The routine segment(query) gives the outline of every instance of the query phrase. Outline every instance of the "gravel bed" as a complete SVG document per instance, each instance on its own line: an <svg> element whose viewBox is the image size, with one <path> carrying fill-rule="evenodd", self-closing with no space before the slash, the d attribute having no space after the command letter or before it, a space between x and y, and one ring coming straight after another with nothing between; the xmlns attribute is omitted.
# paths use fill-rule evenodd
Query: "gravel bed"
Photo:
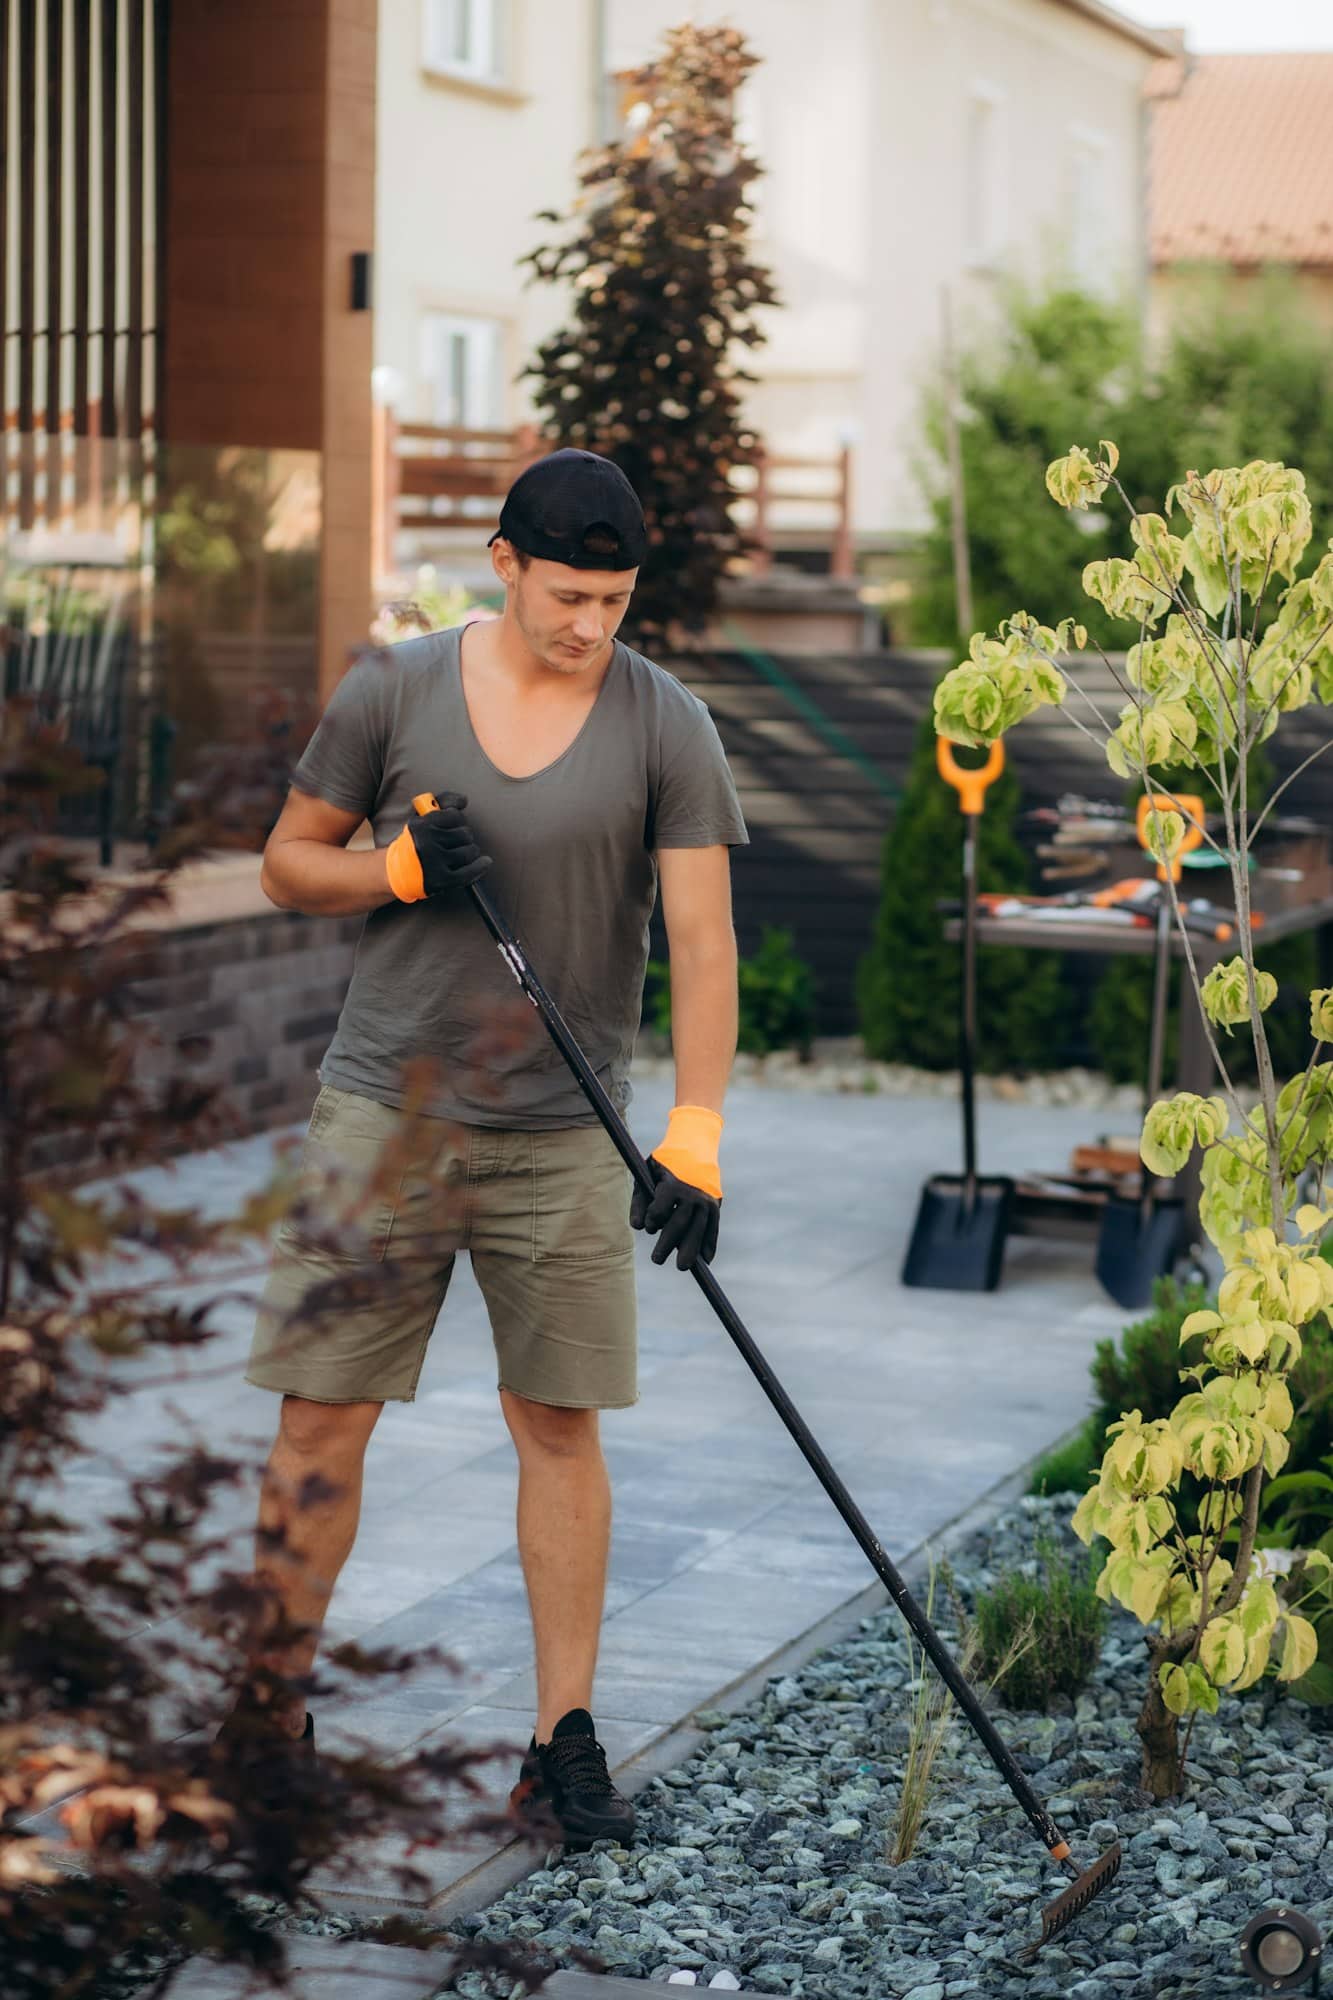
<svg viewBox="0 0 1333 2000"><path fill-rule="evenodd" d="M1127 1850L1118 1882L1030 1968L1015 1964L1014 1952L1039 1933L1039 1908L1067 1883L1048 1862L1016 1803L962 1721L956 1717L937 1766L927 1820L914 1858L898 1867L888 1863L910 1707L911 1667L902 1619L888 1608L794 1675L774 1680L744 1712L701 1714L710 1738L692 1760L640 1793L641 1835L632 1853L607 1844L537 1871L486 1910L454 1924L455 1936L527 1942L566 1962L573 1947L592 1952L619 1974L664 1983L675 1970L692 1970L701 1989L726 1969L748 1990L831 2000L950 2000L970 1994L1031 2000L1220 2000L1257 1991L1240 1970L1235 1942L1249 1917L1266 1904L1287 1901L1333 1932L1333 1850L1326 1845L1333 1806L1333 1734L1328 1717L1264 1684L1196 1725L1187 1796L1162 1806L1140 1794L1134 1721L1146 1676L1141 1627L1117 1610L1109 1620L1101 1663L1087 1690L1049 1715L997 1713L999 1726L1085 1864L1117 1837ZM1038 1532L1065 1537L1075 1496L1023 1500L953 1556L951 1566L964 1602L1003 1571L1030 1561ZM496 1991L467 1973L445 1992L477 1997Z"/></svg>

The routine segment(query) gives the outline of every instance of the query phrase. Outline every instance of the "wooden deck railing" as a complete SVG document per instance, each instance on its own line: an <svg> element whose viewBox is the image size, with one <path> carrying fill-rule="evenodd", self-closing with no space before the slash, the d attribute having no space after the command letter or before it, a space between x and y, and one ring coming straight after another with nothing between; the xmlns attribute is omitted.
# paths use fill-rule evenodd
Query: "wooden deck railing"
<svg viewBox="0 0 1333 2000"><path fill-rule="evenodd" d="M475 499L499 504L517 474L554 447L533 425L491 430L417 424L398 420L388 408L376 405L373 502L374 568L378 578L394 570L399 531L466 526L472 517L460 504ZM851 448L847 445L830 457L766 454L736 482L737 502L748 503L746 528L759 545L754 568L762 574L772 567L777 538L810 540L806 524L782 529L778 520L794 506L827 510L832 517L827 528L830 575L843 581L854 576ZM788 484L792 473L818 476L823 484ZM448 512L439 512L438 502L449 502Z"/></svg>

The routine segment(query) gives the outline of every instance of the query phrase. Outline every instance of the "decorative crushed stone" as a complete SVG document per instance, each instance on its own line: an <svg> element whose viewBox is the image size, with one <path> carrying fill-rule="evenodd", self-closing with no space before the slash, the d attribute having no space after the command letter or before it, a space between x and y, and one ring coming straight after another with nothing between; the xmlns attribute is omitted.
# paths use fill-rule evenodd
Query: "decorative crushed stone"
<svg viewBox="0 0 1333 2000"><path fill-rule="evenodd" d="M733 1082L790 1091L956 1098L960 1087L957 1071L933 1071L867 1057L861 1036L815 1038L808 1057L789 1047L764 1054L737 1053L732 1072ZM1136 1131L1141 1115L1141 1086L1116 1084L1100 1072L1077 1067L1058 1071L977 1076L974 1086L979 1100L1046 1106L1076 1106L1125 1114L1127 1134ZM636 1045L633 1068L634 1081L672 1080L675 1072L669 1045L647 1031Z"/></svg>
<svg viewBox="0 0 1333 2000"><path fill-rule="evenodd" d="M998 1725L1086 1865L1115 1837L1125 1844L1124 1866L1114 1887L1030 1967L1015 1964L1014 1951L1038 1935L1040 1910L1067 1882L1048 1862L1019 1808L960 1717L953 1719L915 1856L896 1868L888 1860L907 1734L912 1676L904 1624L889 1608L738 1713L702 1712L710 1738L690 1762L639 1793L640 1840L632 1852L605 1845L538 1870L487 1909L454 1924L463 1937L524 1940L565 1962L575 1950L597 1954L610 1972L665 1984L674 1970L694 1970L698 1988L726 1969L749 1991L834 2000L1076 2000L1228 2000L1257 1990L1240 1970L1236 1942L1249 1917L1270 1902L1289 1902L1333 1933L1333 1729L1330 1718L1266 1684L1199 1720L1193 1736L1189 1790L1180 1802L1152 1803L1139 1792L1135 1719L1146 1675L1141 1627L1119 1611L1110 1617L1101 1663L1086 1691L1048 1715L996 1712ZM966 1603L1006 1570L1029 1565L1038 1531L1074 1542L1065 1525L1076 1496L1022 1501L951 1558L958 1593ZM463 1975L446 1991L479 2000L489 1991L479 1976Z"/></svg>

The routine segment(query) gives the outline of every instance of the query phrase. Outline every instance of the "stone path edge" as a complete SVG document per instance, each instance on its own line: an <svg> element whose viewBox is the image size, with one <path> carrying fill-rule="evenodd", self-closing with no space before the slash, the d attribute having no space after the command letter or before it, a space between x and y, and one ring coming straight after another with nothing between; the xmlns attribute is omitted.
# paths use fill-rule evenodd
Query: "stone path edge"
<svg viewBox="0 0 1333 2000"><path fill-rule="evenodd" d="M425 1908L398 1897L327 1888L320 1898L328 1913L369 1919L403 1912L442 1926L483 1909L546 1862L543 1852L518 1839L486 1857ZM729 1714L742 1709L776 1676L794 1672L854 1630L860 1621L891 1602L886 1587L877 1579L709 1697L695 1703L690 1714L713 1707ZM910 1588L928 1576L930 1559L946 1555L1003 1509L1028 1491L1033 1471L1042 1460L1078 1435L1081 1422L977 1498L969 1507L926 1538L896 1565ZM615 1768L618 1787L630 1796L691 1757L712 1733L696 1727L687 1717ZM831 1504L817 1488L812 1493L812 1504Z"/></svg>

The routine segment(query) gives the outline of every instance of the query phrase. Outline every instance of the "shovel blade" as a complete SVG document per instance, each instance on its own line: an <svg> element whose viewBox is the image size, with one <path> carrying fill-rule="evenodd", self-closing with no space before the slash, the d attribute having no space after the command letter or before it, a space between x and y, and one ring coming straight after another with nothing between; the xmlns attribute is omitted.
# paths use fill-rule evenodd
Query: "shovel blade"
<svg viewBox="0 0 1333 2000"><path fill-rule="evenodd" d="M912 1287L964 1291L990 1291L998 1285L1010 1223L1015 1183L1010 1177L997 1176L976 1177L969 1192L964 1176L938 1174L925 1183L901 1273L902 1284Z"/></svg>
<svg viewBox="0 0 1333 2000"><path fill-rule="evenodd" d="M1134 1309L1150 1304L1155 1280L1171 1271L1180 1250L1183 1233L1183 1204L1178 1200L1155 1199L1144 1217L1141 1200L1110 1195L1104 1207L1098 1241L1095 1268L1098 1280L1116 1303L1125 1309Z"/></svg>

